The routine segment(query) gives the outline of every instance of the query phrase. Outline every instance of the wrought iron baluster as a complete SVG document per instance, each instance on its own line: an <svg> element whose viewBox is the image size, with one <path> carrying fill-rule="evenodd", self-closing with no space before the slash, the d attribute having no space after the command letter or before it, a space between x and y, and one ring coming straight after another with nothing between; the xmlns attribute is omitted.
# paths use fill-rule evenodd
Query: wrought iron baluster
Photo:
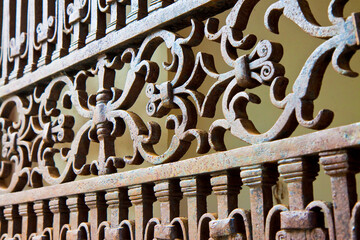
<svg viewBox="0 0 360 240"><path fill-rule="evenodd" d="M105 239L132 239L134 232L134 222L128 220L129 208L131 205L127 192L127 189L123 188L119 189L112 189L108 190L105 196L106 202L110 211L110 216L108 216L108 221L101 224L102 231Z"/></svg>
<svg viewBox="0 0 360 240"><path fill-rule="evenodd" d="M269 165L255 165L241 168L241 177L244 184L250 188L250 194L251 216L252 231L253 239L265 239L265 220L267 215L269 211L273 206L272 195L272 186L276 184L278 178L278 174L276 169L276 165L271 164Z"/></svg>
<svg viewBox="0 0 360 240"><path fill-rule="evenodd" d="M90 239L90 227L87 223L88 217L88 212L89 210L85 203L83 195L74 195L76 196L71 196L67 199L66 203L70 211L70 225L64 225L62 229L60 239L74 240L79 238L86 239Z"/></svg>
<svg viewBox="0 0 360 240"><path fill-rule="evenodd" d="M108 0L106 1L110 6L110 20L107 26L106 33L107 34L114 31L118 30L122 28L126 25L126 5L124 2L126 1L112 0Z"/></svg>
<svg viewBox="0 0 360 240"><path fill-rule="evenodd" d="M69 50L70 42L70 34L66 34L65 27L68 26L68 16L66 11L67 9L66 8L69 4L70 0L57 0L55 4L56 4L56 12L57 18L56 16L57 23L55 26L57 34L56 35L57 39L56 40L56 46L54 51L52 55L52 60L55 60L64 56L68 54Z"/></svg>
<svg viewBox="0 0 360 240"><path fill-rule="evenodd" d="M95 193L89 193L85 194L85 202L89 209L89 220L91 227L90 231L91 231L90 235L92 239L97 239L98 237L98 228L101 222L105 221L107 218L107 207L105 199L105 193L103 192L97 192Z"/></svg>
<svg viewBox="0 0 360 240"><path fill-rule="evenodd" d="M317 175L319 168L317 161L314 159L303 157L298 158L288 159L279 161L279 172L281 177L283 177L288 189L289 195L289 211L285 211L280 214L281 218L281 227L286 231L282 234L288 235L292 238L297 239L305 239L311 232L314 229L318 226L318 221L322 221L315 211L304 211L306 207L313 199L313 182Z"/></svg>
<svg viewBox="0 0 360 240"><path fill-rule="evenodd" d="M15 36L10 39L9 50L9 57L10 61L14 61L14 67L11 73L10 72L9 80L20 78L23 74L24 68L27 62L25 58L27 54L29 41L28 43L27 22L27 13L26 15L28 4L28 0L16 0L16 7L16 15Z"/></svg>
<svg viewBox="0 0 360 240"><path fill-rule="evenodd" d="M91 15L90 22L90 27L89 32L86 39L86 44L87 44L98 39L103 37L105 35L106 27L106 17L105 13L101 12L98 6L98 1L100 0L88 0L91 2L87 3L91 5L90 9L90 17Z"/></svg>
<svg viewBox="0 0 360 240"><path fill-rule="evenodd" d="M152 217L153 213L153 203L155 200L155 198L152 185L142 184L144 185L137 185L129 187L129 197L133 206L135 206L135 228L136 226L135 234L135 240L143 240L144 236L146 225Z"/></svg>
<svg viewBox="0 0 360 240"><path fill-rule="evenodd" d="M207 212L207 203L206 199L211 193L210 179L204 176L196 176L194 177L190 177L181 179L180 185L183 193L187 200L187 207L189 239L192 240L199 239L197 238L198 224L201 216Z"/></svg>
<svg viewBox="0 0 360 240"><path fill-rule="evenodd" d="M238 228L236 225L235 220L232 216L233 210L237 209L238 203L238 195L241 189L242 183L240 179L240 175L238 170L229 170L221 172L212 174L211 180L211 184L213 192L216 196L217 200L217 216L215 215L209 214L210 219L209 223L209 236L214 239L218 240L226 238L241 238L238 235ZM199 230L201 231L201 225Z"/></svg>
<svg viewBox="0 0 360 240"><path fill-rule="evenodd" d="M231 211L238 207L238 195L240 191L242 185L238 171L228 171L224 172L213 174L211 178L211 184L213 192L217 198L218 218L221 219L227 218Z"/></svg>
<svg viewBox="0 0 360 240"><path fill-rule="evenodd" d="M326 174L330 176L331 182L331 187L334 210L334 215L336 238L339 239L350 239L349 224L352 209L357 200L356 182L355 175L359 170L359 166L349 151L345 150L341 151L325 152L320 154L320 162L324 169Z"/></svg>
<svg viewBox="0 0 360 240"><path fill-rule="evenodd" d="M8 226L7 237L9 238L13 238L16 234L20 234L22 230L22 220L18 210L18 205L8 205L6 206L5 207L4 214L5 218L8 222Z"/></svg>
<svg viewBox="0 0 360 240"><path fill-rule="evenodd" d="M9 55L10 43L10 39L14 37L15 35L15 26L16 2L12 0L4 0L3 3L3 31L1 47L2 49L2 81L5 85L8 82L10 73L12 69L13 65L13 63L9 61L10 56Z"/></svg>
<svg viewBox="0 0 360 240"><path fill-rule="evenodd" d="M50 200L49 205L50 211L52 212L53 216L53 222L52 226L53 230L52 232L53 236L53 239L60 239L60 233L62 226L68 223L69 223L69 210L66 205L66 200L63 196L62 198L55 198ZM45 219L46 222L49 219Z"/></svg>
<svg viewBox="0 0 360 240"><path fill-rule="evenodd" d="M36 44L39 44L41 48L41 56L39 60L38 67L51 63L51 57L55 47L56 34L63 34L57 30L55 24L56 26L59 17L56 12L57 5L56 7L57 2L47 0L43 0L42 5L43 6L42 13L42 23L37 23L36 32L37 33L36 40Z"/></svg>
<svg viewBox="0 0 360 240"><path fill-rule="evenodd" d="M45 11L47 6L44 6L41 2L41 0L28 0L28 10L26 15L28 19L28 24L27 33L27 38L28 44L27 42L28 48L27 56L28 54L27 60L28 58L27 63L24 69L24 73L29 73L35 71L37 68L38 61L41 53L36 49L37 27L40 22L41 18L41 16L44 12Z"/></svg>
<svg viewBox="0 0 360 240"><path fill-rule="evenodd" d="M126 24L128 24L134 21L139 20L145 17L148 13L147 4L147 0L131 0L131 9L129 14L127 15Z"/></svg>
<svg viewBox="0 0 360 240"><path fill-rule="evenodd" d="M30 203L24 203L19 205L19 215L20 215L22 219L21 230L21 240L28 240L31 234L36 232L36 228L37 224L36 223L37 221L33 206L34 206L34 203L28 202Z"/></svg>
<svg viewBox="0 0 360 240"><path fill-rule="evenodd" d="M160 203L160 210L161 216L160 220L158 219L153 219L148 222L146 227L145 238L150 239L153 237L156 239L172 239L183 238L187 236L187 232L186 229L176 228L174 221L181 226L184 225L184 219L179 218L180 208L180 201L182 197L178 180L173 179L169 180L162 181L155 183L154 189L156 198ZM153 230L153 234L149 233Z"/></svg>
<svg viewBox="0 0 360 240"><path fill-rule="evenodd" d="M81 1L83 0L75 0L66 6L66 10L68 22L64 25L70 24L72 28L68 30L68 33L72 33L72 41L70 46L69 51L70 52L77 50L85 46L86 38L88 34L88 25L90 18L90 7L91 5L90 0Z"/></svg>
<svg viewBox="0 0 360 240"><path fill-rule="evenodd" d="M1 207L0 210L0 236L1 236L6 233L7 233L8 228L8 224L6 218L5 220L4 209L5 211L4 207Z"/></svg>
<svg viewBox="0 0 360 240"><path fill-rule="evenodd" d="M41 234L44 229L53 225L53 219L52 214L49 207L49 200L41 200L39 201L35 201L34 206L34 211L36 215L37 219L36 220L37 225L36 230L37 228L36 232L39 234Z"/></svg>
<svg viewBox="0 0 360 240"><path fill-rule="evenodd" d="M128 189L121 189L114 189L108 190L105 196L105 197L107 201L108 208L110 209L110 217L109 221L111 222L111 227L115 227L119 225L123 220L128 220L129 210L128 208L132 205L128 197L127 190Z"/></svg>

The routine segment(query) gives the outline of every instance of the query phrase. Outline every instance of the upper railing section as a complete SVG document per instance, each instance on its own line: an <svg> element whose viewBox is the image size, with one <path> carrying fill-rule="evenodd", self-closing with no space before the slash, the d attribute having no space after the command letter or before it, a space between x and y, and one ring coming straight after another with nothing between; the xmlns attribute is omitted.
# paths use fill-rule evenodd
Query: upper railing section
<svg viewBox="0 0 360 240"><path fill-rule="evenodd" d="M0 97L19 91L35 83L48 79L61 72L73 69L81 69L84 64L90 65L95 62L98 55L105 52L115 54L140 41L151 32L160 28L178 29L190 24L189 16L196 12L197 18L202 19L208 14L213 15L231 7L235 0L228 1L196 0L189 1L159 0L2 0L0 4L1 21L0 25L1 43L1 68Z"/></svg>
<svg viewBox="0 0 360 240"><path fill-rule="evenodd" d="M278 21L282 15L313 37L323 39L323 43L315 49L305 62L289 94L286 90L289 81L285 76L285 68L280 62L283 55L282 44L264 40L258 41L254 34L244 34L252 11L259 1L255 0L224 1L196 0L169 1L159 0L148 2L144 0L120 1L81 0L67 1L3 0L2 70L3 85L0 89L0 96L5 96L0 111L2 136L1 187L0 192L10 192L22 190L26 186L39 187L45 184L54 185L72 181L79 175L103 175L113 173L128 164L140 165L145 161L154 165L179 161L196 141L198 154L207 153L211 148L217 151L226 150L224 135L226 131L249 144L256 144L276 140L290 136L298 125L318 130L328 127L333 118L333 111L323 109L313 118L314 100L318 97L324 72L330 63L339 74L357 76L349 67L350 58L359 48L360 14L355 13L343 18L342 10L346 1L334 0L330 2L328 14L331 26L320 26L314 19L306 0L280 0L270 5L265 13L265 25L271 32L278 33ZM268 132L260 133L246 113L247 104L260 103L260 98L251 92L253 88L268 87L271 103L283 111ZM222 58L229 68L227 72L217 72L213 55L203 52L195 52L195 47L204 41L210 41L218 43ZM153 54L162 43L167 47L171 56L170 64L164 61L162 68L170 73L169 78L159 80L160 65L151 59ZM125 129L129 129L133 152L131 156L117 156L115 149L115 140L123 136ZM131 107L142 97L141 93L144 88L147 101L144 111L153 121L148 122L137 112L133 112ZM170 129L172 134L168 148L159 153L155 151L160 139L162 129ZM219 26L219 21L211 16L232 7L223 26ZM98 155L92 163L88 156L91 143L98 143ZM198 122L198 118L209 118L214 120L208 129L203 129ZM183 37L174 31L191 23L190 34ZM221 108L224 118L214 119L218 101L222 103ZM201 88L207 77L214 79L206 92ZM87 84L94 81L99 85L92 94L87 88ZM64 109L71 109L79 115L76 119L71 115L64 113ZM84 124L78 129L74 128L74 122L84 119ZM165 127L155 120L160 118L167 118ZM17 120L13 121L11 114L15 108L17 112ZM114 84L118 78L124 83L121 88ZM237 50L248 53L241 56ZM125 11L127 5L131 6L129 12ZM119 74L123 69L127 74Z"/></svg>

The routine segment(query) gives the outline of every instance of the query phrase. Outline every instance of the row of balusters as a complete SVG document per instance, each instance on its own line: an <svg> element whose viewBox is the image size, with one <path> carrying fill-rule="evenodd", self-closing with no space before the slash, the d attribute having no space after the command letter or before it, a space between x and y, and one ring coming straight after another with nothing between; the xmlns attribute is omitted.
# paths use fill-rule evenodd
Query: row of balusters
<svg viewBox="0 0 360 240"><path fill-rule="evenodd" d="M114 31L119 30L134 21L142 19L155 10L165 7L177 0L2 0L0 3L0 14L1 62L1 76L2 84L6 84L9 80L20 78L25 74L34 71L40 67L48 64L55 60L65 56L72 52L77 50L92 42L101 38Z"/></svg>
<svg viewBox="0 0 360 240"><path fill-rule="evenodd" d="M336 239L357 239L360 203L355 204L357 200L355 175L359 169L355 152L341 151L323 153L318 157L301 157L283 160L272 164L257 165L196 176L172 179L97 192L68 196L64 193L64 197L6 206L1 208L1 232L5 239L35 239L174 239L221 239L231 237L245 239L263 239L266 234L272 239L281 233L290 234L293 239L304 239L311 233L316 236L324 235L326 239L336 232ZM319 161L326 174L330 176L333 200L333 206L328 204L331 215L330 223L326 228L324 222L329 221L325 219L327 210L313 200L313 182L319 170ZM279 176L283 178L289 192L289 206L273 206L272 187L278 180ZM237 208L238 198L242 185L247 185L250 189L251 211L247 212ZM207 196L212 193L217 197L217 214L207 214ZM180 200L185 196L187 203L187 218L179 218ZM160 201L160 220L152 219L154 201ZM269 214L281 209L280 219L270 219ZM129 221L129 209L133 205L135 213L135 221ZM331 223L333 217L334 227ZM235 218L242 221L234 221Z"/></svg>

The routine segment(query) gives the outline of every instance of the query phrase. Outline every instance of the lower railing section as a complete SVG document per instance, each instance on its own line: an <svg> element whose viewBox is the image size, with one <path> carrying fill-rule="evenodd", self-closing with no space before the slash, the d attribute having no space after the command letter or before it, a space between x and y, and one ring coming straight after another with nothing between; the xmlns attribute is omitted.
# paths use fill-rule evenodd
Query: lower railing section
<svg viewBox="0 0 360 240"><path fill-rule="evenodd" d="M359 170L358 156L360 143L360 123L350 125L283 140L251 146L163 165L120 173L14 193L0 195L0 228L3 239L32 240L71 239L207 239L347 239L360 239L360 203L357 199L355 177ZM322 167L331 182L332 203L314 200L313 183ZM288 190L288 205L273 204L273 187L281 177ZM238 208L238 196L242 188L250 188L250 209ZM217 213L208 213L207 208L207 197L211 194L215 195L217 200ZM160 218L153 218L153 207L156 200L160 205ZM180 201L183 197L186 202L187 214L180 215ZM129 210L131 206L134 210L134 219L129 219Z"/></svg>

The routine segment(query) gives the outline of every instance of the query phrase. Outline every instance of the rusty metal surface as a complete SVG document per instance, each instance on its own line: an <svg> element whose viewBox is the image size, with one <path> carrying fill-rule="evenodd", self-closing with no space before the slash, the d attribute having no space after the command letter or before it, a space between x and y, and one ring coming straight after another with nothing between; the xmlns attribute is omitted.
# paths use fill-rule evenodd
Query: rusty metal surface
<svg viewBox="0 0 360 240"><path fill-rule="evenodd" d="M274 33L279 33L278 22L282 16L295 24L311 37L323 39L323 43L311 53L294 82L291 91L287 91L288 80L285 76L285 67L281 61L285 48L279 43L258 39L246 27L252 12L259 0L59 0L5 0L0 3L1 19L1 54L0 121L2 153L0 167L0 233L3 240L124 239L148 240L227 239L359 239L360 207L356 191L356 175L359 171L360 123L325 130L333 120L334 113L326 108L313 117L315 101L319 95L325 70L329 64L340 74L354 78L358 75L349 68L349 61L359 48L360 13L344 17L342 11L347 1L330 0L328 11L330 26L322 26L317 23L306 0L277 0L264 12L266 29ZM247 104L260 103L260 98L252 92L254 88L268 88L271 104L283 111L271 128L261 134L247 114ZM314 200L313 184L321 168L330 176L332 203ZM217 42L224 62L231 68L226 72L217 72L212 53L196 52L196 47L205 41ZM129 129L133 150L132 156L117 156L115 140L124 136L125 129ZM273 203L274 188L281 177L289 193L287 205ZM251 145L228 151L223 137L227 131ZM169 146L163 152L155 152L163 129L173 130ZM171 56L170 62L158 63L152 57L161 44L165 45ZM149 100L143 111L153 120L148 122L130 108L141 98ZM243 209L237 198L243 187L250 189L250 210ZM298 126L318 130L313 133L297 137L289 137ZM217 212L211 214L207 209L208 195L216 196ZM144 162L154 166L130 171L117 172L127 165L140 165ZM91 143L99 143L97 160L88 159ZM116 87L115 80L121 70L126 70L123 89ZM213 15L232 8L222 26ZM184 160L183 156L192 149L191 144L197 144L196 152L202 156ZM199 117L213 119L210 129L202 129L198 122ZM159 79L160 68L173 73L166 82ZM192 29L187 36L181 36L175 31L189 25ZM215 80L206 92L201 88L207 77ZM93 94L85 87L91 81L97 81L98 86ZM218 101L223 114L223 119L214 119ZM181 215L180 202L183 198L187 203L187 214ZM153 209L155 202L160 204L160 216L154 218ZM80 118L86 121L77 131L73 125ZM76 111L78 118L65 114L63 108ZM77 177L86 175L92 178L76 181ZM130 220L129 207L134 209L134 218ZM166 125L162 127L157 119L166 119ZM17 120L13 122L13 111L17 112ZM59 158L66 166L58 167ZM207 154L212 149L218 153Z"/></svg>
<svg viewBox="0 0 360 240"><path fill-rule="evenodd" d="M242 168L242 178L245 178L245 171L247 166L271 163L275 163L283 159L291 159L305 155L311 155L315 156L322 152L345 149L358 149L360 146L360 123L332 129L324 130L309 134L259 145L250 146L218 153L210 154L178 162L172 163L113 174L100 176L84 180L80 180L62 184L0 195L0 201L4 206L13 203L17 204L27 200L34 201L37 199L44 199L63 196L65 190L68 195L74 195L88 192L105 190L113 187L120 188L150 182L154 182L165 179L178 178L184 178L184 181L180 184L184 192L189 192L189 197L194 194L205 195L209 194L207 189L211 187L209 179L207 184L203 182L205 180L196 180L195 176L200 176L205 173L209 174L221 171L227 169ZM209 187L196 187L198 184ZM188 177L190 182L185 181ZM196 190L200 192L192 192Z"/></svg>

